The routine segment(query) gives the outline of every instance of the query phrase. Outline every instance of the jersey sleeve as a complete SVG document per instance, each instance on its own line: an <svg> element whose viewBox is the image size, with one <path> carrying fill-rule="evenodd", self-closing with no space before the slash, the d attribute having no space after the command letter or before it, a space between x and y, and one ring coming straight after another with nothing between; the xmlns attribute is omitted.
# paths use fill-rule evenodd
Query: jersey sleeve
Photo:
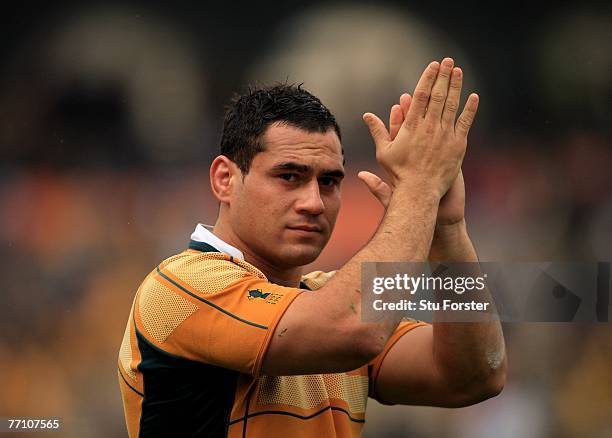
<svg viewBox="0 0 612 438"><path fill-rule="evenodd" d="M413 329L417 327L428 325L427 323L414 320L407 320L400 322L398 326L387 342L382 352L368 364L369 381L371 382L369 389L369 397L373 398L382 404L389 405L393 405L393 403L389 403L379 398L376 392L376 382L382 365L386 356L394 344L404 335Z"/></svg>
<svg viewBox="0 0 612 438"><path fill-rule="evenodd" d="M286 309L303 290L272 284L255 268L242 261L240 265L227 256L219 253L213 255L202 254L188 256L159 266L147 279L139 291L134 307L134 323L140 339L167 354L229 369L255 376L259 375L264 355L276 326Z"/></svg>
<svg viewBox="0 0 612 438"><path fill-rule="evenodd" d="M311 290L316 290L322 287L334 276L337 271L323 272L325 271L314 271L302 276L301 282Z"/></svg>

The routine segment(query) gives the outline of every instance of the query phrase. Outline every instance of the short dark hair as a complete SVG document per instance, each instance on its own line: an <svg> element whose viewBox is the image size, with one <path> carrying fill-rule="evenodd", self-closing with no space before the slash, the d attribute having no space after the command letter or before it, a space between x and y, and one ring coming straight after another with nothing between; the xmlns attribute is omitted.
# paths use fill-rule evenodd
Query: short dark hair
<svg viewBox="0 0 612 438"><path fill-rule="evenodd" d="M220 153L231 159L241 170L243 174L247 174L253 159L256 154L266 149L261 140L268 126L276 122L281 122L291 126L311 132L326 133L329 129L333 129L341 140L340 129L333 114L321 102L319 98L302 88L302 84L297 85L284 83L271 86L255 87L251 86L244 94L235 94L226 108L220 145Z"/></svg>

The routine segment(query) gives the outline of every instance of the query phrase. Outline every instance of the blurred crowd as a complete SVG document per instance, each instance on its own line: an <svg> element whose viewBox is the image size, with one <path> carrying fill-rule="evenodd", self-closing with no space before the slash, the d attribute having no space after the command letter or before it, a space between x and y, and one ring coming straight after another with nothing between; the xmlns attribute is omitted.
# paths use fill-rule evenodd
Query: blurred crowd
<svg viewBox="0 0 612 438"><path fill-rule="evenodd" d="M467 92L477 90L483 100L463 167L466 183L468 228L482 261L612 261L612 55L602 42L612 38L612 15L574 6L548 16L541 26L528 27L530 50L491 54L493 41L508 49L514 40L491 27L471 29L479 43L473 47L468 29L456 35L448 27L438 26L423 12L390 2L383 6L340 4L278 10L274 27L267 15L269 30L253 42L254 23L241 16L224 27L212 25L223 13L218 8L210 12L209 28L200 32L186 14L146 6L93 6L62 10L31 23L3 46L0 74L0 285L0 416L58 416L65 419L64 436L125 436L125 429L116 373L116 358L133 296L142 278L164 258L185 248L195 223L214 223L217 207L208 186L208 164L217 151L224 102L246 83L278 81L302 82L328 105L340 121L348 164L341 212L332 240L320 258L308 268L330 270L340 267L374 232L383 211L355 175L360 170L380 171L374 161L373 145L360 116L366 109L384 117L401 92L410 91L427 61L451 54L465 71ZM457 410L416 407L384 407L371 400L364 436L557 437L612 436L612 327L608 324L514 324L504 325L509 357L509 378L503 394L478 406ZM492 11L482 10L482 23L494 19ZM10 15L17 21L24 13L15 9ZM479 24L472 14L468 24Z"/></svg>

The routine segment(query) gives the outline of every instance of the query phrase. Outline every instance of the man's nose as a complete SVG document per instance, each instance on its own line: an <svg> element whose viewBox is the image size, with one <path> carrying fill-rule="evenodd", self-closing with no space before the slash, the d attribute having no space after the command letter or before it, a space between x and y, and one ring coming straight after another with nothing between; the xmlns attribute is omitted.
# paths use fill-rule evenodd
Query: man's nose
<svg viewBox="0 0 612 438"><path fill-rule="evenodd" d="M301 213L305 213L313 215L323 214L325 206L320 193L319 183L317 179L314 179L303 186L302 190L300 192L300 196L296 204L296 210Z"/></svg>

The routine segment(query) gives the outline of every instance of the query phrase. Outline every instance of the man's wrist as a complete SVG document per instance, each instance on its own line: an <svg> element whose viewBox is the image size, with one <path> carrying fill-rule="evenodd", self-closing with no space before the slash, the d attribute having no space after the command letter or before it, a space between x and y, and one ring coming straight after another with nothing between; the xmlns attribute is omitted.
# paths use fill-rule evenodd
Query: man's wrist
<svg viewBox="0 0 612 438"><path fill-rule="evenodd" d="M464 218L462 220L452 224L436 224L428 259L431 261L477 261L476 256L468 234L466 224Z"/></svg>
<svg viewBox="0 0 612 438"><path fill-rule="evenodd" d="M429 181L417 178L407 178L396 184L392 197L394 196L398 196L402 198L412 198L422 200L425 204L434 203L438 204L443 195Z"/></svg>
<svg viewBox="0 0 612 438"><path fill-rule="evenodd" d="M451 242L455 241L459 238L467 235L467 229L466 225L465 218L464 218L456 222L449 224L438 224L437 222L434 231L434 242L439 241L439 243Z"/></svg>

